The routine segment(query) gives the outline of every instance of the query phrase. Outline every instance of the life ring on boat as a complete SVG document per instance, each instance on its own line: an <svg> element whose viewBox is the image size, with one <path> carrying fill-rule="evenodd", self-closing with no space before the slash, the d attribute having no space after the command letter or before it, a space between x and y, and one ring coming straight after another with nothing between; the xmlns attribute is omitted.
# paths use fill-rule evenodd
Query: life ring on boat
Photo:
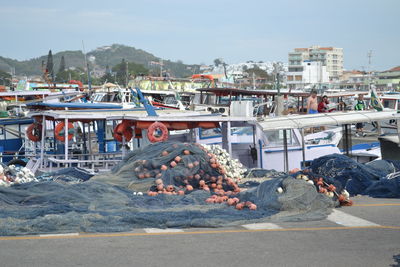
<svg viewBox="0 0 400 267"><path fill-rule="evenodd" d="M42 125L39 123L34 123L30 125L29 125L27 129L26 128L26 132L28 139L34 142L37 142L41 140L42 129Z"/></svg>
<svg viewBox="0 0 400 267"><path fill-rule="evenodd" d="M164 124L160 122L155 122L148 127L147 137L151 143L160 142L168 140L168 129L165 124Z"/></svg>
<svg viewBox="0 0 400 267"><path fill-rule="evenodd" d="M133 131L131 127L127 124L123 122L119 124L114 128L114 131L113 135L114 139L118 141L119 142L123 142L123 137L125 137L125 141L129 141L132 139L133 135Z"/></svg>
<svg viewBox="0 0 400 267"><path fill-rule="evenodd" d="M65 122L60 122L60 123L56 125L54 132L55 136L56 139L62 142L65 142ZM72 123L70 121L68 124L68 131L67 129L68 135L68 140L71 140L73 137L73 133L70 133L70 129L73 129L74 127Z"/></svg>

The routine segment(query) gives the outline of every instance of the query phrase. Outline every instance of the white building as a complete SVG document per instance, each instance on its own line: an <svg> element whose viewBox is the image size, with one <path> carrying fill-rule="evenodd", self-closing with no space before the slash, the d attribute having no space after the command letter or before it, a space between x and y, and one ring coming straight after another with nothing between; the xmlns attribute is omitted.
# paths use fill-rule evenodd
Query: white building
<svg viewBox="0 0 400 267"><path fill-rule="evenodd" d="M248 69L257 68L262 70L268 73L268 74L272 74L274 70L274 64L278 62L267 61L269 62L257 62L249 61L245 63L230 64L226 64L225 66L221 64L217 66L212 65L211 64L210 69L204 69L203 72L207 72L209 74L215 74L226 73L228 77L231 77L235 79L239 79L244 77L245 75L245 71ZM287 65L282 63L284 71L287 71Z"/></svg>
<svg viewBox="0 0 400 267"><path fill-rule="evenodd" d="M320 87L324 84L329 83L329 74L327 71L326 66L323 66L322 62L316 61L304 60L298 66L294 67L289 67L289 71L287 73L287 80L286 82L289 89L301 89L310 88L316 86Z"/></svg>

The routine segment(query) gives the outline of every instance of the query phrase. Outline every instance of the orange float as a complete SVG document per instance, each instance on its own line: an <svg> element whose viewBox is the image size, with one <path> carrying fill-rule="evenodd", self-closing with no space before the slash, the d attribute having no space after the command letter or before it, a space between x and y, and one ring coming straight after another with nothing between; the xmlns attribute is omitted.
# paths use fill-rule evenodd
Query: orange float
<svg viewBox="0 0 400 267"><path fill-rule="evenodd" d="M65 128L65 122L59 122L61 123L57 124L54 131L55 131L55 138L60 141L63 142L65 142L65 137L66 133ZM68 140L71 140L73 136L73 134L68 132L70 132L70 129L73 129L74 127L72 123L70 121L68 124L68 131L67 129L68 135Z"/></svg>

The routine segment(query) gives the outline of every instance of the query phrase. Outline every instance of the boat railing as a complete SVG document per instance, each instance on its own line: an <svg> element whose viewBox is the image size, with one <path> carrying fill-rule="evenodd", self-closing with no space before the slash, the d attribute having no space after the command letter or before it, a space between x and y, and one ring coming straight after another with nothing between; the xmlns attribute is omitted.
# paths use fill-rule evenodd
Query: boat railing
<svg viewBox="0 0 400 267"><path fill-rule="evenodd" d="M77 154L69 154L66 160L65 158L65 154L45 154L43 159L38 158L37 160L41 164L34 165L36 170L34 171L49 172L56 171L63 168L74 167L82 168L89 171L93 173L103 172L108 171L122 160L122 156L121 152L109 153Z"/></svg>

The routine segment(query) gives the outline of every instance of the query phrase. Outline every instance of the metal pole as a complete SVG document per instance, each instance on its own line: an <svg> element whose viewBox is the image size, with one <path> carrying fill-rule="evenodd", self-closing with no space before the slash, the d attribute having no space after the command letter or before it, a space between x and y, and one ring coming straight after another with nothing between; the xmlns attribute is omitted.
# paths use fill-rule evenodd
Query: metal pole
<svg viewBox="0 0 400 267"><path fill-rule="evenodd" d="M83 147L84 153L82 154L87 154L87 149L86 140L87 142L86 137L86 133L85 124L86 123L82 122L83 138Z"/></svg>
<svg viewBox="0 0 400 267"><path fill-rule="evenodd" d="M126 144L126 140L123 134L122 136L122 157L124 158L126 154L126 150L125 146Z"/></svg>
<svg viewBox="0 0 400 267"><path fill-rule="evenodd" d="M397 129L398 141L399 139L398 145L400 148L400 119L397 119L396 122Z"/></svg>
<svg viewBox="0 0 400 267"><path fill-rule="evenodd" d="M305 167L305 145L304 132L304 128L301 129L302 146L302 164L301 166L302 168Z"/></svg>
<svg viewBox="0 0 400 267"><path fill-rule="evenodd" d="M58 150L56 138L53 138L53 144L55 151L56 156L58 154ZM53 132L55 128L55 122L53 119Z"/></svg>
<svg viewBox="0 0 400 267"><path fill-rule="evenodd" d="M287 134L286 130L287 129L283 130L283 134L284 150L284 171L287 172L289 171L288 162L288 149L287 138Z"/></svg>
<svg viewBox="0 0 400 267"><path fill-rule="evenodd" d="M65 157L65 161L69 160L68 159L68 118L65 118L64 134L65 140L64 139L65 143L65 148L64 146L65 152L64 150Z"/></svg>
<svg viewBox="0 0 400 267"><path fill-rule="evenodd" d="M92 154L91 139L91 126L92 122L89 122L88 129L88 139L89 145L88 143L89 155L89 159L92 159ZM95 123L93 120L93 124Z"/></svg>
<svg viewBox="0 0 400 267"><path fill-rule="evenodd" d="M44 115L42 117L42 124L41 141L41 154L40 158L41 162L40 164L41 168L45 167L43 166L44 160L44 144L45 138L46 126L46 122L45 118L46 119Z"/></svg>
<svg viewBox="0 0 400 267"><path fill-rule="evenodd" d="M229 120L227 123L227 146L229 155L233 154L232 153L232 149L231 136L231 123Z"/></svg>

